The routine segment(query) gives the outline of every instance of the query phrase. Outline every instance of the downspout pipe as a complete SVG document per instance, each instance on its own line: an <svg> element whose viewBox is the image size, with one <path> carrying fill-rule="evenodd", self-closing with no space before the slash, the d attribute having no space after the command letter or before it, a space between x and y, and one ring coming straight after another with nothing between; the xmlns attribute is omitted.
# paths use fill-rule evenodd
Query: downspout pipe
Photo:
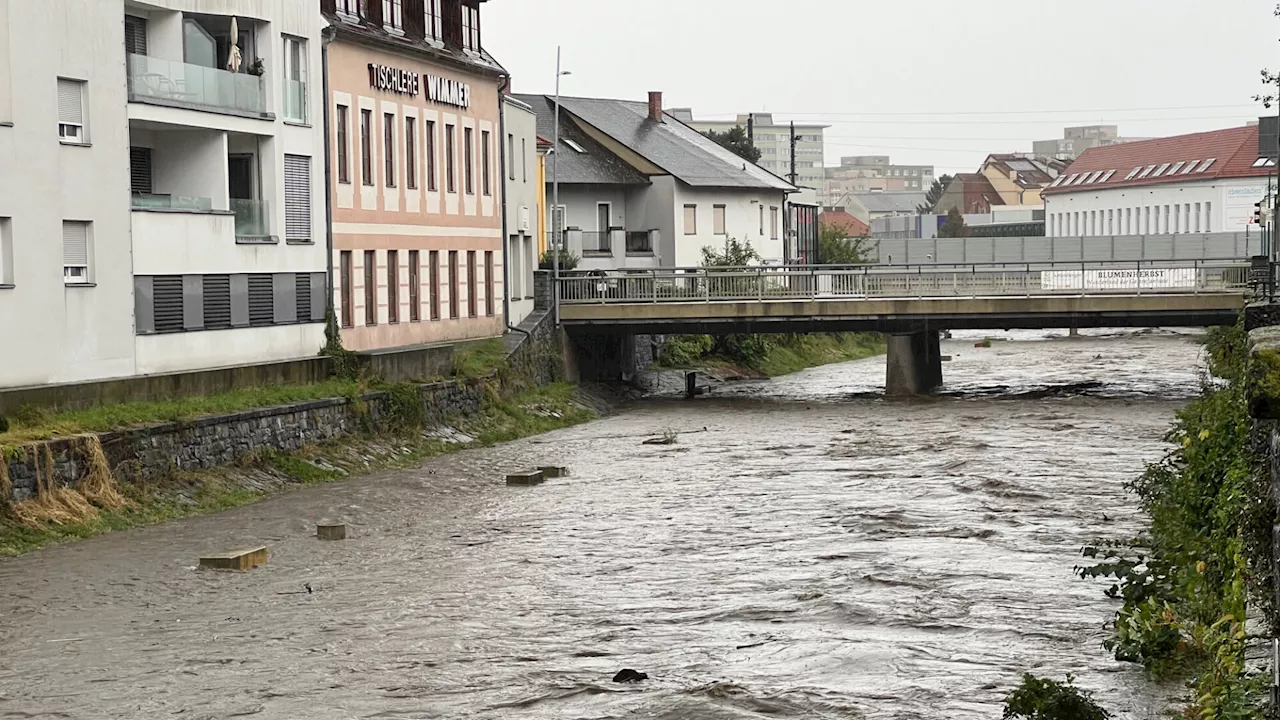
<svg viewBox="0 0 1280 720"><path fill-rule="evenodd" d="M498 141L500 157L500 181L503 188L501 212L501 231L502 257L504 273L503 294L503 317L504 327L511 327L510 293L513 279L510 270L508 231L508 213L509 203L507 182L509 175L507 164L513 160L508 157L506 138L507 134L505 124L506 96L511 86L511 75L503 75L499 91L499 136Z"/></svg>

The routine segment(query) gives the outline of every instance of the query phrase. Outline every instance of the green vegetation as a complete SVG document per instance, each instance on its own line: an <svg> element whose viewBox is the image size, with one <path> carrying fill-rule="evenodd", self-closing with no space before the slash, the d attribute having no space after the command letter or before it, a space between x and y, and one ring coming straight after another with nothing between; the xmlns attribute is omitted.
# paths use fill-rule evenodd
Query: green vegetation
<svg viewBox="0 0 1280 720"><path fill-rule="evenodd" d="M1150 518L1148 531L1140 538L1100 543L1084 549L1084 556L1100 560L1099 564L1077 570L1083 578L1105 577L1114 581L1107 594L1124 602L1114 621L1115 636L1107 643L1118 659L1142 664L1157 677L1187 677L1195 698L1187 716L1204 719L1260 718L1267 680L1247 673L1244 663L1246 609L1257 608L1273 628L1277 618L1271 592L1271 519L1276 515L1266 474L1255 456L1245 392L1245 333L1239 328L1211 330L1206 345L1211 354L1210 367L1227 383L1204 382L1201 395L1181 410L1167 439L1176 446L1163 460L1152 464L1131 486Z"/></svg>
<svg viewBox="0 0 1280 720"><path fill-rule="evenodd" d="M580 262L580 257L567 250L560 249L559 268L561 272L576 270ZM549 250L542 253L539 264L539 269L544 270L553 270L553 263L555 258L552 251Z"/></svg>
<svg viewBox="0 0 1280 720"><path fill-rule="evenodd" d="M191 420L199 417L352 395L360 391L360 385L351 380L332 380L308 385L286 385L244 389L206 396L178 398L164 401L105 405L79 410L53 411L27 406L12 415L8 432L0 433L0 447L89 432L103 432L166 422Z"/></svg>
<svg viewBox="0 0 1280 720"><path fill-rule="evenodd" d="M1073 677L1068 675L1064 684L1048 679L1039 678L1026 674L1021 685L1006 698L1003 719L1026 718L1030 720L1105 720L1111 716L1094 702L1090 694L1075 687Z"/></svg>
<svg viewBox="0 0 1280 720"><path fill-rule="evenodd" d="M749 370L773 377L792 373L810 367L862 359L885 353L884 336L872 333L814 333L786 335L732 335L717 337L706 335L674 336L668 339L659 362L659 367L676 368L709 367L735 367Z"/></svg>
<svg viewBox="0 0 1280 720"><path fill-rule="evenodd" d="M211 513L255 502L273 494L260 480L263 471L276 478L280 490L303 485L330 482L383 469L416 466L427 458L544 433L595 419L594 413L575 402L575 388L562 383L529 391L508 401L493 399L476 415L458 419L452 426L476 440L470 443L447 443L408 428L386 435L349 438L291 454L266 452L243 457L236 467L191 473L175 472L160 481L122 483L118 489L122 496L119 502L103 503L95 496L92 508L80 500L86 511L59 521L25 522L10 508L0 504L0 556L20 554L62 542L91 537L112 531ZM257 472L259 480L247 477ZM393 387L390 393L404 392Z"/></svg>
<svg viewBox="0 0 1280 720"><path fill-rule="evenodd" d="M828 265L850 265L866 263L868 250L866 238L850 238L842 228L833 225L822 229L819 238L818 263Z"/></svg>
<svg viewBox="0 0 1280 720"><path fill-rule="evenodd" d="M506 367L507 355L501 339L496 338L487 340L469 343L455 347L453 374L458 377L487 377Z"/></svg>
<svg viewBox="0 0 1280 720"><path fill-rule="evenodd" d="M922 215L936 212L938 203L942 198L946 191L947 187L953 179L951 175L944 174L935 180L926 194L925 202L917 207L917 212Z"/></svg>
<svg viewBox="0 0 1280 720"><path fill-rule="evenodd" d="M736 126L723 132L718 132L714 130L708 130L704 134L718 144L751 163L758 163L761 156L761 151L755 147L743 126Z"/></svg>
<svg viewBox="0 0 1280 720"><path fill-rule="evenodd" d="M958 208L952 207L948 213L945 221L938 229L937 237L942 238L961 238L970 236L970 230L966 224L963 216Z"/></svg>

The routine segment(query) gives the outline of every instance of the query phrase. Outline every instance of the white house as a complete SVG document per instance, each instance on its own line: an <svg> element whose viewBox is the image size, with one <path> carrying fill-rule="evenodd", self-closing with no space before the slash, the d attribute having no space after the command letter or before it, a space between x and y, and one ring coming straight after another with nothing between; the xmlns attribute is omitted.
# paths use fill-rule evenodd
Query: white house
<svg viewBox="0 0 1280 720"><path fill-rule="evenodd" d="M511 325L517 325L534 310L534 275L538 262L538 240L539 186L537 144L537 117L530 106L509 96L503 96L503 123L506 134L503 157L506 169L504 198L507 236L505 256L508 321Z"/></svg>
<svg viewBox="0 0 1280 720"><path fill-rule="evenodd" d="M567 249L582 257L581 269L699 266L703 247L722 248L730 237L751 244L766 263L780 264L786 261L786 199L798 189L780 178L740 158L662 110L662 93L650 93L649 103L585 98L561 98L560 143L547 162L548 204L553 204L551 185L558 178L561 222L550 216L547 224L554 236L562 227ZM554 98L540 95L517 96L537 111L539 137L553 138Z"/></svg>
<svg viewBox="0 0 1280 720"><path fill-rule="evenodd" d="M45 0L36 4L0 0L0 327L24 346L0 366L0 387L82 381L282 360L314 355L322 344L326 270L320 46L321 16L308 0Z"/></svg>
<svg viewBox="0 0 1280 720"><path fill-rule="evenodd" d="M1275 172L1275 151L1260 146L1258 125L1086 149L1044 192L1047 235L1051 237L1203 234L1246 231L1252 221L1254 206L1267 194L1268 176Z"/></svg>

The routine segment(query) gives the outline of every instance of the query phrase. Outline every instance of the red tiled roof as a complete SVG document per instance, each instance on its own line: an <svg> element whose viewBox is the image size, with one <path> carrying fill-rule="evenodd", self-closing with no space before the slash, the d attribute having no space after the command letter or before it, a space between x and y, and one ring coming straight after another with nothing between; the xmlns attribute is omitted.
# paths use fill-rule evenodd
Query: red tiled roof
<svg viewBox="0 0 1280 720"><path fill-rule="evenodd" d="M1064 171L1065 181L1057 187L1046 188L1044 195L1052 195L1117 187L1145 186L1159 184L1241 177L1266 177L1275 168L1252 166L1258 158L1258 126L1250 126L1092 148L1088 149ZM1167 170L1160 177L1153 177L1154 171L1145 178L1140 178L1141 172L1126 180L1134 169L1168 164L1171 168L1176 163L1184 163L1174 175ZM1099 172L1103 174L1094 183L1083 184L1078 177L1070 186L1066 185L1073 175L1093 174ZM1194 161L1198 169L1208 159L1215 160L1205 171L1185 173L1186 165ZM1114 171L1105 182L1101 178Z"/></svg>
<svg viewBox="0 0 1280 720"><path fill-rule="evenodd" d="M866 237L870 235L870 226L841 208L824 210L819 216L819 223L821 228L838 227L849 237Z"/></svg>

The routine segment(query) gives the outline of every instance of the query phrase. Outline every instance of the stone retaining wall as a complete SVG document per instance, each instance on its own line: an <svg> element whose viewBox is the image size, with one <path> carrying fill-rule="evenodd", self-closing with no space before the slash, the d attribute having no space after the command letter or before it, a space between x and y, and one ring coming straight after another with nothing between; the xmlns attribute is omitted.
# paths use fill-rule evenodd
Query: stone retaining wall
<svg viewBox="0 0 1280 720"><path fill-rule="evenodd" d="M289 452L351 435L384 430L395 402L388 392L369 392L358 398L339 398L247 411L102 434L98 436L105 459L121 481L148 480L178 470L198 470L230 464L248 453L260 451ZM561 333L541 314L532 319L527 332L509 344L508 367L488 378L452 380L416 386L427 425L444 425L449 419L478 413L492 392L508 398L529 388L553 383L563 377ZM87 474L96 445L89 437L60 438L9 450L4 457L12 488L11 500L19 502L36 495L38 478L48 481L50 466L56 484L73 488Z"/></svg>

